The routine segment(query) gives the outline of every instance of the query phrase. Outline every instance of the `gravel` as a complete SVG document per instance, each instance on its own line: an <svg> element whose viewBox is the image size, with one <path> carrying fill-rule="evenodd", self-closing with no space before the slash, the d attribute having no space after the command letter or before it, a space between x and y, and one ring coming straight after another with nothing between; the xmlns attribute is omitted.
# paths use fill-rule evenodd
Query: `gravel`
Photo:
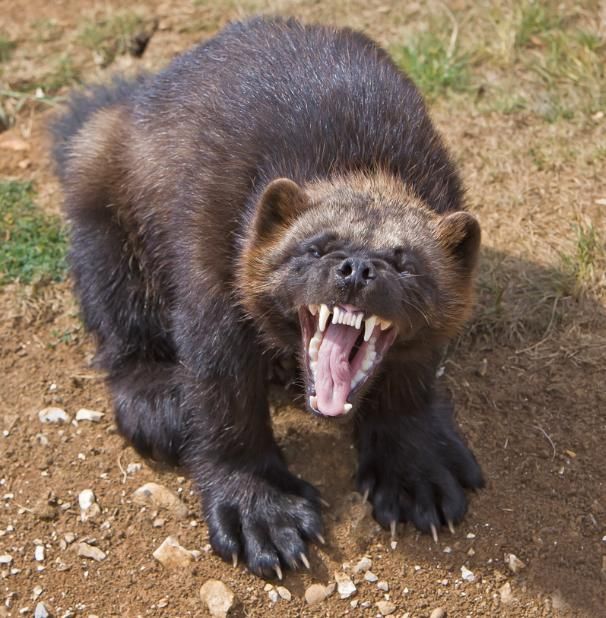
<svg viewBox="0 0 606 618"><path fill-rule="evenodd" d="M227 618L235 603L235 596L232 590L220 580L211 579L205 582L200 589L200 597L202 601L206 606L212 617L219 618Z"/></svg>
<svg viewBox="0 0 606 618"><path fill-rule="evenodd" d="M107 557L106 553L99 548L89 544L85 542L80 542L77 546L77 552L78 556L91 559L97 561L103 561Z"/></svg>
<svg viewBox="0 0 606 618"><path fill-rule="evenodd" d="M40 422L45 423L69 423L70 419L69 415L63 409L59 408L51 407L38 411L38 415Z"/></svg>
<svg viewBox="0 0 606 618"><path fill-rule="evenodd" d="M161 563L165 567L170 569L175 568L180 568L188 566L194 559L194 554L179 544L178 540L172 536L168 536L163 542L153 553L153 557Z"/></svg>
<svg viewBox="0 0 606 618"><path fill-rule="evenodd" d="M188 510L186 506L172 491L165 487L156 483L150 482L137 489L133 494L132 498L134 503L160 510L161 509L168 511L178 519L185 519L188 514Z"/></svg>
<svg viewBox="0 0 606 618"><path fill-rule="evenodd" d="M346 574L338 572L335 572L335 578L337 585L337 590L339 594L341 599L346 599L355 594L357 590L355 585L349 576Z"/></svg>

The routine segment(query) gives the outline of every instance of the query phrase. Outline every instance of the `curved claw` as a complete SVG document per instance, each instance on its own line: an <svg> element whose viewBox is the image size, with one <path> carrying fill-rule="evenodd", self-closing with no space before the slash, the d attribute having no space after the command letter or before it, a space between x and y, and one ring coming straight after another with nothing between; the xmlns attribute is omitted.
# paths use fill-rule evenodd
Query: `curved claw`
<svg viewBox="0 0 606 618"><path fill-rule="evenodd" d="M238 564L238 555L235 551L233 554L232 552L232 564L234 568L237 568Z"/></svg>
<svg viewBox="0 0 606 618"><path fill-rule="evenodd" d="M279 580L282 581L283 578L283 574L280 565L278 564L279 565L275 565L273 568Z"/></svg>
<svg viewBox="0 0 606 618"><path fill-rule="evenodd" d="M435 543L438 543L438 535L436 526L433 524L431 524L430 528L432 536L433 539Z"/></svg>
<svg viewBox="0 0 606 618"><path fill-rule="evenodd" d="M307 557L304 553L302 553L301 551L300 556L301 561L308 570L310 569L310 563Z"/></svg>
<svg viewBox="0 0 606 618"><path fill-rule="evenodd" d="M362 504L366 504L368 501L370 490L368 489L367 488L364 492L362 499Z"/></svg>
<svg viewBox="0 0 606 618"><path fill-rule="evenodd" d="M326 508L330 508L330 503L325 500L322 498L320 498L320 503Z"/></svg>
<svg viewBox="0 0 606 618"><path fill-rule="evenodd" d="M326 541L322 534L316 533L316 538L321 545L326 545Z"/></svg>
<svg viewBox="0 0 606 618"><path fill-rule="evenodd" d="M390 524L391 540L395 540L397 536L397 523L394 519Z"/></svg>
<svg viewBox="0 0 606 618"><path fill-rule="evenodd" d="M455 534L455 528L453 523L452 520L448 520L447 523L448 528L453 535Z"/></svg>

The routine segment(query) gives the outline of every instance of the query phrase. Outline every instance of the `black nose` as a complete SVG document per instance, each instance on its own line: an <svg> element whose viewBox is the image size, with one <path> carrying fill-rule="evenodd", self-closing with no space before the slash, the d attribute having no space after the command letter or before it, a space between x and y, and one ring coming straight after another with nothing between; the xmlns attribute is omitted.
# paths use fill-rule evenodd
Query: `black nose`
<svg viewBox="0 0 606 618"><path fill-rule="evenodd" d="M364 286L376 278L377 274L373 263L368 259L356 257L349 257L342 261L336 268L337 279L341 282L349 286L360 287Z"/></svg>

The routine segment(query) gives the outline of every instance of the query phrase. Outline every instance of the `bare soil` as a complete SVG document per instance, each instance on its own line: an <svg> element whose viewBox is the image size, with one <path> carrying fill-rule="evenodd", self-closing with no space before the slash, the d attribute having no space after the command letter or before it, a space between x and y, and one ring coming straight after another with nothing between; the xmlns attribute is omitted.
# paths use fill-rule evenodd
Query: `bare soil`
<svg viewBox="0 0 606 618"><path fill-rule="evenodd" d="M598 114L550 124L532 115L480 111L469 96L434 102L431 112L463 169L471 208L484 228L484 254L479 286L478 313L445 362L444 382L455 396L459 422L486 473L488 488L472 497L469 513L454 535L442 530L438 543L404 525L392 550L389 536L375 524L354 488L355 458L348 429L311 419L276 392L274 418L277 437L293 469L319 487L330 506L324 510L328 545L311 550L311 570L286 574L284 582L293 599L270 602L264 581L224 563L210 552L196 492L180 471L157 468L142 460L116 433L103 377L88 367L94 346L82 329L68 283L26 286L15 283L0 289L0 543L0 554L11 554L12 565L0 564L0 616L32 615L41 600L59 616L206 616L198 591L207 578L222 579L235 593L243 616L377 616L376 603L389 595L398 616L423 617L442 606L450 616L606 616L606 387L606 314L603 279L594 278L592 285L570 286L563 255L575 255L574 222L591 221L596 229L605 231L606 165L595 153L605 145L605 118ZM85 21L117 12L119 3L77 0L13 2L0 0L0 28L19 43L0 78L11 90L41 74L56 53L69 53L89 82L111 73L163 66L176 52L209 35L228 20L260 10L364 28L388 46L438 5L401 8L397 1L225 3L150 0L136 9L160 24L141 60L122 55L107 69L96 65L91 51L79 45L75 34ZM34 180L39 206L58 213L62 196L49 164L44 126L53 110L33 100L15 111L15 125L0 135L0 173L2 177ZM373 560L372 571L389 585L388 593L356 574L357 595L342 601L337 593L310 608L302 597L309 584L334 582L334 571L348 571L365 554ZM151 480L177 492L190 510L184 521L165 513L162 528L152 524L157 514L132 502L132 491ZM169 534L176 536L184 547L201 551L201 557L184 570L166 570L151 554ZM73 418L80 407L106 413L101 423L40 424L37 412L48 406L62 407ZM77 493L92 488L103 511L97 519L81 522ZM108 556L101 562L79 557L74 549L80 540L99 546ZM503 560L513 552L527 566L515 575ZM42 22L53 24L55 35L47 40L36 35ZM464 22L466 3L453 1L449 6ZM44 561L33 559L36 543L46 546ZM475 582L462 580L463 565L475 574ZM139 471L126 473L130 463L141 463ZM66 532L76 535L73 544L64 543ZM16 151L12 136L27 144ZM43 589L34 601L36 585Z"/></svg>

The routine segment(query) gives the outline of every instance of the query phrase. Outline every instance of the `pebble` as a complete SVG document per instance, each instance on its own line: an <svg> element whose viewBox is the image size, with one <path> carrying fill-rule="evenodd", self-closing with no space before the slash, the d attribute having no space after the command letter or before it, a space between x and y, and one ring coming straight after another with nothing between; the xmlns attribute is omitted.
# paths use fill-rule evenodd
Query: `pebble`
<svg viewBox="0 0 606 618"><path fill-rule="evenodd" d="M194 559L192 552L181 546L176 538L172 536L168 536L163 542L153 553L153 557L167 568L187 567Z"/></svg>
<svg viewBox="0 0 606 618"><path fill-rule="evenodd" d="M387 616L393 614L396 610L396 605L390 601L380 601L375 604L379 612L382 616Z"/></svg>
<svg viewBox="0 0 606 618"><path fill-rule="evenodd" d="M377 583L377 588L385 592L388 592L389 590L389 586L387 582L382 580Z"/></svg>
<svg viewBox="0 0 606 618"><path fill-rule="evenodd" d="M222 581L211 579L203 584L200 590L200 597L202 601L207 607L211 615L216 618L226 618L234 605L235 598L234 594Z"/></svg>
<svg viewBox="0 0 606 618"><path fill-rule="evenodd" d="M335 572L335 578L337 585L337 590L339 594L341 599L345 599L351 596L356 593L356 586L348 575L344 573Z"/></svg>
<svg viewBox="0 0 606 618"><path fill-rule="evenodd" d="M43 602L39 602L36 606L34 612L34 618L51 618L51 614L44 603Z"/></svg>
<svg viewBox="0 0 606 618"><path fill-rule="evenodd" d="M43 545L35 545L34 557L36 561L40 562L44 561L45 557L45 549Z"/></svg>
<svg viewBox="0 0 606 618"><path fill-rule="evenodd" d="M70 418L64 410L60 408L50 407L39 411L38 415L40 422L45 423L69 423Z"/></svg>
<svg viewBox="0 0 606 618"><path fill-rule="evenodd" d="M274 589L272 589L268 591L268 596L270 600L272 603L276 603L278 601L279 597L279 596L276 590Z"/></svg>
<svg viewBox="0 0 606 618"><path fill-rule="evenodd" d="M133 494L133 502L140 505L147 506L157 509L164 509L174 514L179 519L186 519L188 512L186 505L172 492L167 488L156 483L150 482L137 489Z"/></svg>
<svg viewBox="0 0 606 618"><path fill-rule="evenodd" d="M0 565L9 565L12 563L13 559L11 555L7 554L2 554L4 555L0 555Z"/></svg>
<svg viewBox="0 0 606 618"><path fill-rule="evenodd" d="M501 601L504 604L508 604L512 603L514 599L513 596L511 586L509 582L507 582L498 589Z"/></svg>
<svg viewBox="0 0 606 618"><path fill-rule="evenodd" d="M40 597L44 590L41 586L38 585L33 588L32 595L32 600L37 600L39 596Z"/></svg>
<svg viewBox="0 0 606 618"><path fill-rule="evenodd" d="M279 595L283 600L287 601L291 601L292 597L292 595L290 591L286 588L282 586L277 586L276 590Z"/></svg>
<svg viewBox="0 0 606 618"><path fill-rule="evenodd" d="M464 566L462 566L461 569L461 575L463 580L469 582L474 582L476 578L474 573Z"/></svg>
<svg viewBox="0 0 606 618"><path fill-rule="evenodd" d="M353 570L355 574L356 573L359 573L368 571L372 566L372 561L371 559L367 557L363 557L355 566Z"/></svg>
<svg viewBox="0 0 606 618"><path fill-rule="evenodd" d="M126 471L128 475L132 475L135 474L140 471L142 467L140 463L136 463L132 462L134 463L129 463L127 466Z"/></svg>
<svg viewBox="0 0 606 618"><path fill-rule="evenodd" d="M306 602L310 605L314 605L323 601L328 597L329 593L326 586L319 584L311 584L306 590L304 595Z"/></svg>
<svg viewBox="0 0 606 618"><path fill-rule="evenodd" d="M446 610L442 607L438 607L433 610L430 615L430 618L446 618L447 614Z"/></svg>
<svg viewBox="0 0 606 618"><path fill-rule="evenodd" d="M516 574L525 568L527 565L514 554L510 553L504 555L504 561L507 565L509 567L510 571Z"/></svg>
<svg viewBox="0 0 606 618"><path fill-rule="evenodd" d="M104 413L83 408L77 411L75 416L76 421L87 421L91 422L96 423L100 422L104 415Z"/></svg>
<svg viewBox="0 0 606 618"><path fill-rule="evenodd" d="M368 582L373 583L378 581L378 577L371 571L367 571L364 576L364 580Z"/></svg>
<svg viewBox="0 0 606 618"><path fill-rule="evenodd" d="M78 556L95 560L96 561L103 561L106 557L106 553L99 548L84 542L80 542L77 546L77 550Z"/></svg>

